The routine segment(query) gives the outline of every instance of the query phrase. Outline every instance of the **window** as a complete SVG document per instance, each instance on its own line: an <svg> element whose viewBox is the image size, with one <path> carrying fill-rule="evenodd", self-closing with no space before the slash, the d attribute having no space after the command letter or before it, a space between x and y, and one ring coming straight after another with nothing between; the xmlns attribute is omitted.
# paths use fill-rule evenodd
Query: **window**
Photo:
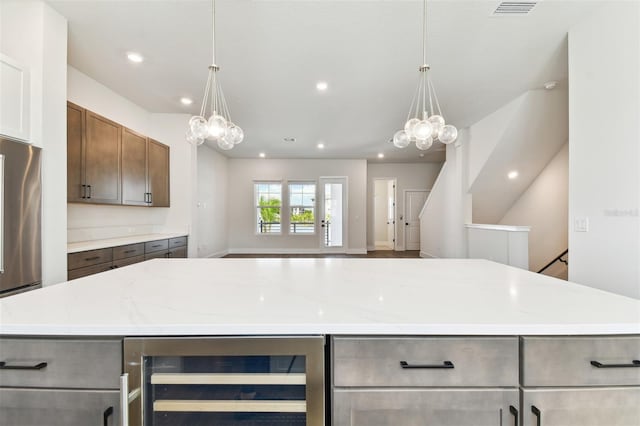
<svg viewBox="0 0 640 426"><path fill-rule="evenodd" d="M290 219L289 230L290 234L315 234L315 210L316 188L315 183L298 182L289 184L289 203Z"/></svg>
<svg viewBox="0 0 640 426"><path fill-rule="evenodd" d="M255 192L256 218L256 232L259 234L281 234L281 216L282 194L282 185L277 182L258 182L254 184Z"/></svg>

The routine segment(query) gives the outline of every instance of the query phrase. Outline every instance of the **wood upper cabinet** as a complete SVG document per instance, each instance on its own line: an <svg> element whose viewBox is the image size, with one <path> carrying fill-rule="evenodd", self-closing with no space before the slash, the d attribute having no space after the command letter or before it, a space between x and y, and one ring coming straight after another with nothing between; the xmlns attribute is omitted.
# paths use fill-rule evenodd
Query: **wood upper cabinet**
<svg viewBox="0 0 640 426"><path fill-rule="evenodd" d="M169 147L149 138L147 147L148 151L148 188L150 205L154 207L170 207L169 174Z"/></svg>
<svg viewBox="0 0 640 426"><path fill-rule="evenodd" d="M121 204L121 190L120 186L121 176L120 160L121 156L121 126L114 122L71 103L67 103L67 132L68 202L75 202L105 204Z"/></svg>
<svg viewBox="0 0 640 426"><path fill-rule="evenodd" d="M169 186L169 147L72 103L67 102L67 134L68 202L104 204L116 204L159 207L170 207Z"/></svg>

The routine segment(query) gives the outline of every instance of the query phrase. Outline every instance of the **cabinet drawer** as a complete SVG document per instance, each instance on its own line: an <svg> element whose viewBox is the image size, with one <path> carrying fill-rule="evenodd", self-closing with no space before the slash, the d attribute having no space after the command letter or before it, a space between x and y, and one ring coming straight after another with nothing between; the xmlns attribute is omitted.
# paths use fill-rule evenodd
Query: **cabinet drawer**
<svg viewBox="0 0 640 426"><path fill-rule="evenodd" d="M518 337L488 338L366 338L334 337L333 344L334 386L341 386L469 386L518 386ZM407 364L403 369L402 362Z"/></svg>
<svg viewBox="0 0 640 426"><path fill-rule="evenodd" d="M610 388L584 388L523 390L522 394L523 406L522 404L523 426L535 426L540 425L551 426L637 426L640 422L640 387L612 387ZM533 412L532 407L536 409L539 414Z"/></svg>
<svg viewBox="0 0 640 426"><path fill-rule="evenodd" d="M18 339L2 338L0 342L0 362L5 362L0 372L0 382L3 387L32 387L85 388L118 389L122 362L122 344L120 340L96 340ZM47 363L39 369L7 369L14 366L33 367L43 363Z"/></svg>
<svg viewBox="0 0 640 426"><path fill-rule="evenodd" d="M177 247L179 248L174 248L169 250L168 257L171 258L187 258L187 247Z"/></svg>
<svg viewBox="0 0 640 426"><path fill-rule="evenodd" d="M95 274L106 271L112 269L112 262L76 269L68 271L68 280L71 280Z"/></svg>
<svg viewBox="0 0 640 426"><path fill-rule="evenodd" d="M68 269L71 270L112 261L112 248L106 248L104 249L93 250L68 254Z"/></svg>
<svg viewBox="0 0 640 426"><path fill-rule="evenodd" d="M168 248L168 240L157 240L155 241L146 242L145 245L145 253L150 253L158 251L167 250Z"/></svg>
<svg viewBox="0 0 640 426"><path fill-rule="evenodd" d="M492 426L517 424L515 418L517 411L511 410L510 406L516 409L519 405L519 390L485 389L402 389L398 390L386 389L351 390L341 389L333 392L333 426L412 426L416 425L459 426Z"/></svg>
<svg viewBox="0 0 640 426"><path fill-rule="evenodd" d="M164 250L165 251L159 251L151 253L145 254L144 258L146 259L144 260L149 260L159 258L167 258L168 256L168 251Z"/></svg>
<svg viewBox="0 0 640 426"><path fill-rule="evenodd" d="M144 255L140 255L140 256L131 257L123 259L115 260L113 262L113 267L117 268L141 262L145 260L145 256Z"/></svg>
<svg viewBox="0 0 640 426"><path fill-rule="evenodd" d="M123 259L131 257L143 255L144 253L144 243L140 243L136 244L132 244L123 246L113 247L113 260Z"/></svg>
<svg viewBox="0 0 640 426"><path fill-rule="evenodd" d="M187 238L188 237L184 236L182 237L178 237L169 239L169 248L172 248L186 246L187 242Z"/></svg>
<svg viewBox="0 0 640 426"><path fill-rule="evenodd" d="M119 391L90 390L28 389L0 389L0 424L10 426L116 426L120 425Z"/></svg>
<svg viewBox="0 0 640 426"><path fill-rule="evenodd" d="M623 336L619 337L522 337L523 375L523 386L595 386L640 385L640 336Z"/></svg>

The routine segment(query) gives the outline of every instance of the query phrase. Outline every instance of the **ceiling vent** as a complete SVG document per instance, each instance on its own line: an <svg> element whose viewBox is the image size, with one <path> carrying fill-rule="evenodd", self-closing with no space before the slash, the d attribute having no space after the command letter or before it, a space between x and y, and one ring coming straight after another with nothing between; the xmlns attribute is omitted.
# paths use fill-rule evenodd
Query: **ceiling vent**
<svg viewBox="0 0 640 426"><path fill-rule="evenodd" d="M500 3L493 13L494 16L501 16L526 15L530 13L535 7L539 1L506 1Z"/></svg>

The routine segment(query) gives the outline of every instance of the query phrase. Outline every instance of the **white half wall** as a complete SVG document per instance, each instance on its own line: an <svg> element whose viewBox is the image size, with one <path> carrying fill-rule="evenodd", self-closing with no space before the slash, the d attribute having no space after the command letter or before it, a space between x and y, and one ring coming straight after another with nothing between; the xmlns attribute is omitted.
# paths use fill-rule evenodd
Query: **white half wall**
<svg viewBox="0 0 640 426"><path fill-rule="evenodd" d="M44 287L67 280L66 246L67 242L66 226L67 222L66 199L66 120L67 20L41 1L2 0L0 17L0 52L29 67L30 75L30 127L31 143L42 148L42 279Z"/></svg>
<svg viewBox="0 0 640 426"><path fill-rule="evenodd" d="M535 180L507 212L498 223L502 225L521 226L530 226L529 237L529 269L536 272L568 248L568 199L569 147L566 143Z"/></svg>
<svg viewBox="0 0 640 426"><path fill-rule="evenodd" d="M153 208L134 206L89 205L72 203L67 204L68 220L68 241L72 242L160 232L168 232L191 233L196 185L196 158L194 150L183 138L189 117L185 114L152 114L69 65L68 70L68 100L90 110L170 146L170 186L171 208ZM194 256L197 249L190 244L189 255Z"/></svg>
<svg viewBox="0 0 640 426"><path fill-rule="evenodd" d="M569 280L597 288L640 299L640 2L609 1L605 5L569 31L569 103L570 107L569 178L569 252L570 256ZM575 220L588 220L588 232L575 232Z"/></svg>
<svg viewBox="0 0 640 426"><path fill-rule="evenodd" d="M228 201L228 215L229 253L262 253L275 252L279 253L316 252L320 249L320 235L289 235L285 232L280 235L256 235L255 230L254 181L259 180L281 181L284 187L288 181L307 180L318 182L319 177L333 177L346 176L348 180L348 237L346 251L350 253L366 253L367 229L366 195L367 191L367 169L366 160L304 160L294 159L290 160L268 159L228 159L228 180L229 184Z"/></svg>
<svg viewBox="0 0 640 426"><path fill-rule="evenodd" d="M196 243L197 257L219 257L225 255L228 250L228 227L227 198L230 191L228 182L228 159L206 145L198 146L197 171L197 219L196 224L198 239Z"/></svg>
<svg viewBox="0 0 640 426"><path fill-rule="evenodd" d="M421 190L431 190L442 167L442 163L385 163L381 164L369 163L367 167L367 245L370 249L374 249L375 245L374 200L374 182L376 178L396 179L396 222L397 226L396 231L396 249L400 250L404 250L403 219L399 218L404 214L404 190L410 189Z"/></svg>

